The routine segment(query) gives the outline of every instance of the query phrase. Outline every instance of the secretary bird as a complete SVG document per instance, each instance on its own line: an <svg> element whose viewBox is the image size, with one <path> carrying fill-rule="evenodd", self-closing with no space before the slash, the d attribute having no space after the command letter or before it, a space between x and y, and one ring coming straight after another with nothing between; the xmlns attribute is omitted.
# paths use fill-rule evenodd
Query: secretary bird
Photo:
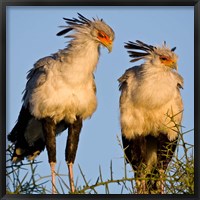
<svg viewBox="0 0 200 200"><path fill-rule="evenodd" d="M72 38L69 42L67 47L51 55L38 60L29 72L27 76L28 80L24 91L23 104L16 124L8 136L8 140L15 144L12 161L17 163L25 158L32 160L42 152L46 146L52 177L52 194L56 193L55 175L56 155L56 136L63 131L68 128L68 136L66 145L65 156L68 168L71 193L75 192L73 172L73 167L78 145L80 132L82 127L82 121L91 117L97 108L96 89L94 74L98 61L100 53L100 46L103 45L111 52L114 39L114 31L101 19L96 19L90 20L78 13L78 18L69 19L63 18L68 25L61 27L65 29L56 34L59 36L67 34L69 32L73 31L71 35L64 36L67 38Z"/></svg>
<svg viewBox="0 0 200 200"><path fill-rule="evenodd" d="M164 44L160 47L155 47L136 40L136 42L130 42L126 43L125 48L127 48L131 58L132 58L131 62L135 62L141 59L145 60L144 64L130 68L124 74L119 80L121 93L120 100L120 119L123 145L126 159L132 166L135 173L137 193L140 194L164 194L164 184L163 177L168 165L171 160L176 147L182 119L183 105L180 92L180 88L183 88L183 79L177 72L177 55L174 53L175 47L171 49Z"/></svg>

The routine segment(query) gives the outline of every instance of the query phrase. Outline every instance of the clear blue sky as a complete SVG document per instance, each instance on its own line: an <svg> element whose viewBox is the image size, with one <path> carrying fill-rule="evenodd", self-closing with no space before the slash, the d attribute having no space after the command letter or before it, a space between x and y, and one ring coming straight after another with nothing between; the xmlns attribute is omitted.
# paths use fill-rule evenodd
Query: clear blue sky
<svg viewBox="0 0 200 200"><path fill-rule="evenodd" d="M7 134L11 131L17 119L21 106L22 92L25 88L27 72L37 60L54 52L65 47L67 39L63 37L57 37L55 34L61 30L58 26L65 25L63 17L69 18L76 17L78 12L90 19L93 17L103 18L105 22L111 26L115 32L116 36L112 53L108 53L107 49L101 47L101 54L95 75L97 87L98 107L91 119L85 121L82 130L78 150L74 167L75 173L75 178L79 177L79 183L81 186L83 182L78 169L78 164L80 165L86 177L91 183L95 183L98 176L99 165L101 167L104 180L110 177L109 174L110 161L112 160L113 164L114 178L122 178L124 171L124 162L122 158L123 154L122 150L118 144L117 134L120 138L119 110L119 95L117 79L123 74L125 70L133 66L129 61L130 59L124 46L124 42L131 41L140 40L153 45L160 45L165 40L170 47L177 47L176 53L179 55L179 72L184 78L184 89L182 93L184 104L183 132L194 128L194 12L193 7L130 7L7 7L7 61L7 75L6 79L7 89ZM66 143L67 132L63 132L57 139L57 164L61 163L60 173L67 174L67 168L64 155ZM46 149L36 160L44 162L38 166L38 174L44 176L50 174ZM194 138L193 131L185 138L189 143L193 143ZM120 193L120 188L114 185L111 192L116 193Z"/></svg>

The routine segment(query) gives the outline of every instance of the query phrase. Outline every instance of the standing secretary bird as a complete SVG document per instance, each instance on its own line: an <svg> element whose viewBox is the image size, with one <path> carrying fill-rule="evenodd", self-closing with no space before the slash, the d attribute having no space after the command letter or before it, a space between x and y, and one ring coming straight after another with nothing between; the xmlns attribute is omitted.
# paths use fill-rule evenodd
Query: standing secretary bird
<svg viewBox="0 0 200 200"><path fill-rule="evenodd" d="M78 13L78 18L69 19L64 18L67 24L64 29L57 34L59 36L67 33L73 31L71 35L65 36L66 37L72 38L67 47L50 56L42 58L35 63L33 68L29 72L27 78L28 79L24 93L23 100L23 104L16 124L11 132L8 136L8 139L15 144L15 147L12 160L17 163L26 157L31 161L46 147L48 154L49 163L51 168L52 182L52 193L56 193L55 182L56 148L56 135L68 128L68 136L66 146L65 157L68 167L71 192L75 192L73 173L73 164L75 159L80 133L82 126L82 121L92 116L95 111L97 106L95 81L93 74L96 68L98 62L100 50L100 45L105 46L111 53L114 36L114 31L101 19L96 19L90 20Z"/></svg>
<svg viewBox="0 0 200 200"><path fill-rule="evenodd" d="M128 42L124 47L130 50L128 52L132 58L131 62L135 62L141 59L145 60L144 64L128 69L121 78L119 78L121 94L120 99L120 119L123 143L126 160L131 164L135 174L137 193L140 194L164 194L164 184L163 177L168 165L171 160L176 147L178 135L179 135L182 117L183 105L180 93L180 88L183 88L183 79L177 72L177 56L174 52L175 48L169 49L165 43L160 47L156 47L149 45L137 40L136 42Z"/></svg>

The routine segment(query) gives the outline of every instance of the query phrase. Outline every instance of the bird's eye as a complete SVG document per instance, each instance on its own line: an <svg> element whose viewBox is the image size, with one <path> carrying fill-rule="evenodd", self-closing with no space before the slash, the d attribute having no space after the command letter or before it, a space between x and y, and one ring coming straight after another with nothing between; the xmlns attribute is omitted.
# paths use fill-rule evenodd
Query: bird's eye
<svg viewBox="0 0 200 200"><path fill-rule="evenodd" d="M163 61L166 61L168 59L165 57L161 57L159 58Z"/></svg>
<svg viewBox="0 0 200 200"><path fill-rule="evenodd" d="M98 36L102 38L105 38L106 36L100 32L98 32Z"/></svg>

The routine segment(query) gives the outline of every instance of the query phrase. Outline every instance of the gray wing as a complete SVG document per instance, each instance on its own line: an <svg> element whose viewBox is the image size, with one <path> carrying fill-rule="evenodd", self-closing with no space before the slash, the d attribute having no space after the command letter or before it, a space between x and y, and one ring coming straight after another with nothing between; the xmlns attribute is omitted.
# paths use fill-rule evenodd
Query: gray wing
<svg viewBox="0 0 200 200"><path fill-rule="evenodd" d="M183 77L176 72L173 72L173 73L175 76L177 80L177 88L180 89L180 88L183 89L184 81Z"/></svg>
<svg viewBox="0 0 200 200"><path fill-rule="evenodd" d="M118 79L119 83L119 90L123 92L123 91L128 90L134 90L135 86L136 88L138 84L140 79L141 79L142 75L143 69L142 65L138 66L135 66L126 70L124 74Z"/></svg>
<svg viewBox="0 0 200 200"><path fill-rule="evenodd" d="M25 89L23 92L24 94L22 100L24 102L23 106L27 107L28 105L30 96L34 89L39 87L43 84L45 83L47 76L49 68L56 61L54 56L47 56L49 57L45 57L39 60L35 63L33 68L32 69L28 71L27 77L27 81Z"/></svg>

